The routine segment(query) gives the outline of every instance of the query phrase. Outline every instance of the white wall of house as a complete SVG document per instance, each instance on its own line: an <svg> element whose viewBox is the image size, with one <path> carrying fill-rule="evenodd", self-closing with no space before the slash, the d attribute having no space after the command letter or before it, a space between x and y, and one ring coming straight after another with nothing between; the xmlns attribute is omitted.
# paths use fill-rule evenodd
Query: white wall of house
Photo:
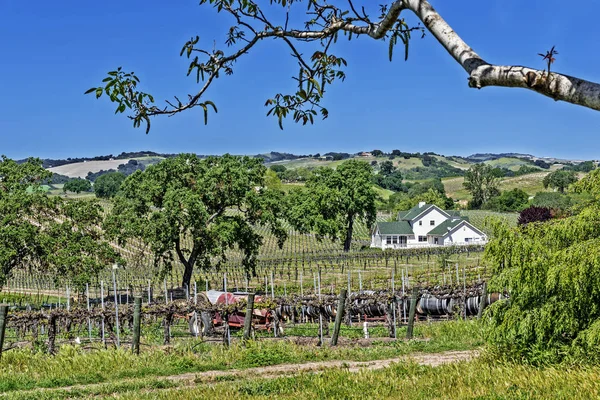
<svg viewBox="0 0 600 400"><path fill-rule="evenodd" d="M372 236L371 246L369 247L374 247L384 249L388 249L405 248L410 238L414 238L414 236L400 235L382 235L377 232ZM407 237L405 239L401 237Z"/></svg>
<svg viewBox="0 0 600 400"><path fill-rule="evenodd" d="M446 221L447 217L434 207L431 207L428 211L413 221L412 228L414 233L414 237L409 241L409 245L428 245L427 233L445 221ZM418 239L421 237L421 240Z"/></svg>
<svg viewBox="0 0 600 400"><path fill-rule="evenodd" d="M486 238L476 231L472 229L469 225L463 223L451 231L444 238L443 245L462 244L475 244L485 242Z"/></svg>

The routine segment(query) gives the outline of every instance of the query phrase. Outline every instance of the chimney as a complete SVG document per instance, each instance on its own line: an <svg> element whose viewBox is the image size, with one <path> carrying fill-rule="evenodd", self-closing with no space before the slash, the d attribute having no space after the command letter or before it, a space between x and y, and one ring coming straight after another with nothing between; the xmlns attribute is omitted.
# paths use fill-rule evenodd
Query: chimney
<svg viewBox="0 0 600 400"><path fill-rule="evenodd" d="M425 206L426 202L419 202L418 205L419 208L423 208L421 207Z"/></svg>

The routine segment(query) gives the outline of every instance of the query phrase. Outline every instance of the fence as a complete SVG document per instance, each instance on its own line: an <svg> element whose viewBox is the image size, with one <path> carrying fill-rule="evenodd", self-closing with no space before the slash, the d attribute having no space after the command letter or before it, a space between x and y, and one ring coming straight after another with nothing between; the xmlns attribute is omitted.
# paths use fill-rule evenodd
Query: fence
<svg viewBox="0 0 600 400"><path fill-rule="evenodd" d="M44 304L38 307L28 306L0 306L0 349L8 350L16 347L34 346L53 354L60 345L67 343L89 346L99 343L106 347L130 346L138 353L141 346L156 344L170 344L173 339L193 338L197 340L229 343L238 339L292 336L307 336L316 338L319 344L324 344L327 336L331 336L331 344L337 344L343 323L347 326L343 332L360 332L361 336L369 337L371 332L376 331L377 335L398 338L397 327L406 325L408 338L412 336L412 327L415 320L424 319L460 317L465 318L480 314L485 306L501 298L499 294L487 295L486 284L467 287L453 287L413 288L410 295L403 289L349 292L342 288L340 295L325 295L317 291L311 294L274 297L217 291L184 293L184 298L170 300L170 296L155 301L150 294L146 301L137 293L125 302L120 302L119 296L95 298L88 297L85 306L66 304ZM329 328L333 322L333 333Z"/></svg>

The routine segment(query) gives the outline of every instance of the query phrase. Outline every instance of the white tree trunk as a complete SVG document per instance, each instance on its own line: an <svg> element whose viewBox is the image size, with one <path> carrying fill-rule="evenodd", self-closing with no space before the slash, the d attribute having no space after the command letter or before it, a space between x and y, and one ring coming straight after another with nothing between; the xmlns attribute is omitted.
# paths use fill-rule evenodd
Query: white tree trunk
<svg viewBox="0 0 600 400"><path fill-rule="evenodd" d="M389 11L399 14L399 10L406 9L413 11L435 38L464 69L469 75L468 83L470 87L479 89L487 86L514 87L529 89L552 98L556 101L560 100L590 108L596 110L600 110L600 84L553 72L548 76L547 71L520 66L503 66L490 64L484 60L469 46L458 35L435 10L427 0L402 0L393 4Z"/></svg>

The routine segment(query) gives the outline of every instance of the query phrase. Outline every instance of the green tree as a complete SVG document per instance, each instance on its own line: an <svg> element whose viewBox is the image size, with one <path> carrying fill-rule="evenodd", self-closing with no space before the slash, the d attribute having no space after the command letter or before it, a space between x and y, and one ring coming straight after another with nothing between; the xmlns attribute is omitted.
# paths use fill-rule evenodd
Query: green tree
<svg viewBox="0 0 600 400"><path fill-rule="evenodd" d="M80 178L76 178L70 180L64 184L63 189L63 193L68 191L73 192L78 194L82 192L87 192L92 190L92 185L88 180Z"/></svg>
<svg viewBox="0 0 600 400"><path fill-rule="evenodd" d="M478 208L493 197L499 195L498 184L498 178L494 172L494 168L486 164L478 163L473 166L465 173L463 186L471 193L472 197L470 204L471 208Z"/></svg>
<svg viewBox="0 0 600 400"><path fill-rule="evenodd" d="M284 173L287 169L284 165L278 164L274 164L269 167L269 169L275 172L279 175Z"/></svg>
<svg viewBox="0 0 600 400"><path fill-rule="evenodd" d="M543 180L543 184L544 188L549 188L547 187L556 188L560 193L564 193L565 189L570 185L578 181L575 171L557 170L545 176Z"/></svg>
<svg viewBox="0 0 600 400"><path fill-rule="evenodd" d="M283 185L278 175L275 171L271 169L267 169L265 172L265 187L271 189L278 191L282 191L283 189Z"/></svg>
<svg viewBox="0 0 600 400"><path fill-rule="evenodd" d="M43 251L40 263L42 271L49 272L56 277L68 279L72 284L81 289L94 278L98 278L98 273L114 263L125 264L125 260L121 258L117 252L104 238L104 232L100 229L103 219L103 207L95 200L67 200L58 202L52 210L55 215L60 216L60 222L52 221L46 224L39 238L40 246Z"/></svg>
<svg viewBox="0 0 600 400"><path fill-rule="evenodd" d="M485 249L485 261L492 269L493 277L489 285L490 290L510 293L510 301L501 301L493 304L488 311L490 319L489 339L492 349L500 356L537 364L560 361L572 356L586 362L600 362L600 356L597 349L600 342L600 290L600 208L597 203L585 208L580 214L571 217L539 223L531 223L511 229L506 222L494 221L492 239Z"/></svg>
<svg viewBox="0 0 600 400"><path fill-rule="evenodd" d="M509 212L520 211L528 206L529 195L521 189L516 188L508 191L504 191L498 196L492 198L482 205L482 209L504 212Z"/></svg>
<svg viewBox="0 0 600 400"><path fill-rule="evenodd" d="M533 206L549 208L550 209L566 210L570 208L573 202L570 196L561 193L553 192L538 192L534 197L531 202Z"/></svg>
<svg viewBox="0 0 600 400"><path fill-rule="evenodd" d="M48 197L39 184L53 175L44 169L40 159L30 159L20 164L3 156L0 163L0 253L0 288L14 268L25 268L40 273L49 273L58 279L69 279L77 284L89 282L89 278L107 265L116 261L121 261L116 253L103 238L102 233L98 228L102 218L102 211L99 205L93 201L75 200L64 200L58 197Z"/></svg>
<svg viewBox="0 0 600 400"><path fill-rule="evenodd" d="M344 244L344 251L349 251L351 246L353 231L356 222L361 219L370 227L376 220L376 209L375 202L377 195L373 188L371 177L373 172L371 166L366 162L355 160L349 160L340 164L335 170L324 167L314 170L312 175L306 183L306 187L291 190L289 200L290 208L288 217L292 225L302 233L315 232L322 237L326 236L334 240L342 240Z"/></svg>
<svg viewBox="0 0 600 400"><path fill-rule="evenodd" d="M114 197L118 192L122 183L126 177L123 173L119 172L109 172L111 173L104 174L97 178L94 183L94 190L96 197L105 198L105 199Z"/></svg>
<svg viewBox="0 0 600 400"><path fill-rule="evenodd" d="M395 172L396 168L393 164L393 162L388 160L387 160L380 163L380 174L381 174L386 177L390 175Z"/></svg>
<svg viewBox="0 0 600 400"><path fill-rule="evenodd" d="M196 265L206 269L212 266L225 260L227 250L238 248L243 254L242 264L247 274L254 274L258 252L263 242L262 236L254 230L253 225L269 226L281 247L287 235L282 226L280 218L283 214L284 193L264 187L266 168L260 159L234 156L227 154L221 157L209 157L202 159L193 154L181 154L149 167L143 172L137 171L123 182L120 195L114 198L114 206L105 224L106 231L122 245L130 240L140 240L150 247L155 257L155 264L167 270L172 267L174 254L184 267L182 285L189 286Z"/></svg>

